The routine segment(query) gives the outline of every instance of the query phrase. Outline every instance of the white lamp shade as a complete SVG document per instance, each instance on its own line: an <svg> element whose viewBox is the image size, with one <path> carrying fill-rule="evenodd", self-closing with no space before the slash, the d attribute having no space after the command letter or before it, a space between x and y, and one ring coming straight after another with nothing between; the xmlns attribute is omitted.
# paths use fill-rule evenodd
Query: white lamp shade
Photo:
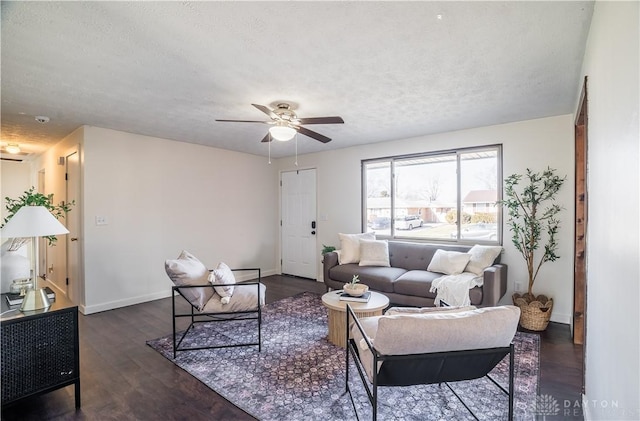
<svg viewBox="0 0 640 421"><path fill-rule="evenodd" d="M283 125L277 125L270 128L269 131L273 138L279 141L287 141L292 139L296 135L296 130L290 127Z"/></svg>
<svg viewBox="0 0 640 421"><path fill-rule="evenodd" d="M70 233L65 226L60 223L44 206L24 206L7 222L0 232L0 235L4 238L29 237L37 237Z"/></svg>

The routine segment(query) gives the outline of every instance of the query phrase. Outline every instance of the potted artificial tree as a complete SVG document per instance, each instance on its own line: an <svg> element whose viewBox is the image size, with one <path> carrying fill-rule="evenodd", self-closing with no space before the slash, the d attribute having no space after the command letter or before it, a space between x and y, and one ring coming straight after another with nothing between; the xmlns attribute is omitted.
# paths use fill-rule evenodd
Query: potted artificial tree
<svg viewBox="0 0 640 421"><path fill-rule="evenodd" d="M548 168L540 173L536 173L527 168L524 176L520 174L513 174L505 179L505 198L498 203L505 207L508 211L507 225L512 233L512 242L523 257L527 266L528 276L528 292L521 295L517 292L513 294L513 301L521 310L520 325L527 330L540 331L545 330L549 322L553 306L553 300L544 295L535 296L533 292L533 286L541 266L546 262L552 262L558 259L556 236L561 222L555 217L563 208L554 202L556 196L567 177L557 176L554 169ZM542 255L536 252L541 248Z"/></svg>
<svg viewBox="0 0 640 421"><path fill-rule="evenodd" d="M12 281L18 279L30 279L30 266L29 259L18 251L31 239L27 238L13 238L7 240L2 246L1 257L1 272L3 282L1 288L2 292L7 292ZM6 216L0 227L1 229L23 206L43 206L49 210L56 219L64 218L67 212L71 211L71 206L75 204L74 202L68 203L63 202L57 205L53 204L53 194L47 195L35 192L35 187L31 187L16 199L5 197L6 205L5 204ZM47 236L48 244L54 246L57 240L56 236Z"/></svg>

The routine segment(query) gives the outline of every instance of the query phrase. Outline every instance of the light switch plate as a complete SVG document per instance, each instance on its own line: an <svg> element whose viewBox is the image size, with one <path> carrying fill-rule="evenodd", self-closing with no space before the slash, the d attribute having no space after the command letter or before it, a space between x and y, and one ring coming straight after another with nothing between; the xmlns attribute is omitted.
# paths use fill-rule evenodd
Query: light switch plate
<svg viewBox="0 0 640 421"><path fill-rule="evenodd" d="M107 225L107 218L104 216L97 216L95 217L96 225Z"/></svg>

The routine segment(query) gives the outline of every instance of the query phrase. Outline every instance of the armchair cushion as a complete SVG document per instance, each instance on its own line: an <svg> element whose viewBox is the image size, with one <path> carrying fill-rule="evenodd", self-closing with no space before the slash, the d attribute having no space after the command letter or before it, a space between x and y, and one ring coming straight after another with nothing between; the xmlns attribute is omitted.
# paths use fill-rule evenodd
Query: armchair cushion
<svg viewBox="0 0 640 421"><path fill-rule="evenodd" d="M194 256L188 252L183 250L176 260L165 260L165 269L167 274L176 286L195 285L208 285L208 280L209 272L205 265ZM201 311L214 294L214 290L210 286L201 288L185 288L180 291L183 296L196 308Z"/></svg>
<svg viewBox="0 0 640 421"><path fill-rule="evenodd" d="M222 297L215 295L207 302L202 311L206 313L219 313L230 312L253 311L258 310L258 287L260 290L260 306L264 305L265 301L266 287L263 283L246 283L240 282L235 285L235 290L233 296L229 297L229 301L226 305L222 303Z"/></svg>
<svg viewBox="0 0 640 421"><path fill-rule="evenodd" d="M455 307L424 307L420 308L414 307L391 307L385 312L385 316L398 315L405 315L428 314L432 314L438 311L438 314L449 313L464 312L477 309L475 306L469 306Z"/></svg>
<svg viewBox="0 0 640 421"><path fill-rule="evenodd" d="M396 312L392 315L370 317L359 319L361 326L377 351L384 355L405 355L492 348L509 346L516 332L520 314L519 308L514 306L500 306L469 310L444 308L417 314L404 314ZM359 346L359 355L369 379L373 379L373 357L370 349ZM351 327L351 333L356 343L361 345L362 335L355 324Z"/></svg>
<svg viewBox="0 0 640 421"><path fill-rule="evenodd" d="M222 262L220 262L216 268L211 271L211 276L209 276L209 281L214 285L224 285L222 286L214 286L215 291L221 298L221 303L225 304L229 303L230 299L234 292L234 288L233 284L236 284L236 280L233 273L229 267L229 266Z"/></svg>
<svg viewBox="0 0 640 421"><path fill-rule="evenodd" d="M463 306L461 307L424 307L420 308L414 307L391 307L385 312L384 316L390 316L403 315L408 316L426 314L435 314L436 312L439 314L464 312L477 309L475 306ZM379 318L383 316L377 316L360 319L360 323L364 328L370 342L373 344L377 331ZM359 341L359 344L362 350L368 350L364 338ZM356 327L354 325L353 332L354 336L360 336Z"/></svg>

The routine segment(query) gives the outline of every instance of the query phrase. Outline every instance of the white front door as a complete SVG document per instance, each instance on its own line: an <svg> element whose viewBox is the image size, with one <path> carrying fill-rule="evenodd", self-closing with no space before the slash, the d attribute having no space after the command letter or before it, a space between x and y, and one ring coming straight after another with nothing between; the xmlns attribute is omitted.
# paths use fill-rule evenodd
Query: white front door
<svg viewBox="0 0 640 421"><path fill-rule="evenodd" d="M316 259L318 258L316 248L316 169L309 169L287 172L283 172L281 176L281 210L282 214L281 223L282 246L281 250L282 264L282 273L316 280Z"/></svg>
<svg viewBox="0 0 640 421"><path fill-rule="evenodd" d="M67 255L67 273L66 277L67 297L75 304L82 305L83 301L81 295L79 256L81 251L80 248L80 206L79 202L80 188L80 167L78 150L77 149L68 153L65 160L66 164L66 198L68 203L75 201L75 206L73 206L71 211L67 213L65 218L66 226L70 233L66 235Z"/></svg>

